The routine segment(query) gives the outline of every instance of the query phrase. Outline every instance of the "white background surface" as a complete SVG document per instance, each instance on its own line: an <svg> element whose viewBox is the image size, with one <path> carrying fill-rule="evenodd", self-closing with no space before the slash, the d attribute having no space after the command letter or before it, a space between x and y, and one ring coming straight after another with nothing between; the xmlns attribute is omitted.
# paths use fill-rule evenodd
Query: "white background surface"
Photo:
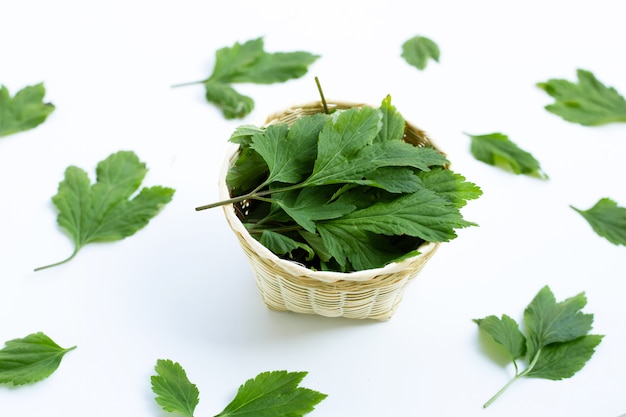
<svg viewBox="0 0 626 417"><path fill-rule="evenodd" d="M329 394L310 416L521 416L616 417L625 413L626 349L625 250L597 236L569 204L586 210L605 196L626 207L623 162L626 149L626 125L588 128L566 122L542 109L552 100L534 84L552 78L574 79L577 67L593 71L600 80L626 94L623 8L615 1L529 1L525 2L473 1L410 2L350 1L289 2L285 1L17 1L4 1L0 7L0 80L13 94L20 88L43 81L56 110L41 127L0 139L0 342L42 330L62 346L78 345L49 379L26 387L0 386L0 415L10 417L163 417L149 385L157 358L178 360L201 392L196 416L212 416L222 410L245 380L268 370L310 371L302 385ZM327 98L378 104L387 93L408 120L427 130L452 161L454 169L482 187L484 196L468 204L463 214L481 227L462 230L457 240L444 245L408 289L397 313L389 322L353 321L270 311L262 304L249 267L220 210L196 213L194 207L217 199L217 175L229 134L241 123L261 124L268 114L292 104L316 100L315 76L320 76ZM481 405L513 376L513 368L495 360L471 319L493 314L522 318L523 310L543 285L549 285L559 301L585 290L589 302L584 311L595 314L594 333L607 335L589 364L573 378L558 382L522 379L486 411ZM72 251L71 241L56 224L56 211L51 201L67 165L78 165L94 177L96 162L121 149L134 150L150 169L143 184L175 187L175 199L143 230L121 242L88 245L67 265L35 273L33 268L66 258ZM304 50L322 55L304 78L270 86L240 85L238 90L255 98L256 110L244 120L227 121L204 99L202 85L171 89L173 84L204 79L211 73L216 49L263 35L269 52ZM501 131L540 161L550 181L514 176L473 160L465 133L480 134ZM441 46L441 61L420 72L400 58L402 42L418 34L432 38Z"/></svg>

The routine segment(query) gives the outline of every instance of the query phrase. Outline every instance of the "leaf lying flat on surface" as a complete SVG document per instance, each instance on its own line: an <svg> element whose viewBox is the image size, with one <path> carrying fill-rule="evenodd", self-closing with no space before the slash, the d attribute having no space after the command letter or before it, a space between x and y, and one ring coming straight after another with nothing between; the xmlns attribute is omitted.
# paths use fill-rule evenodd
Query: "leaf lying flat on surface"
<svg viewBox="0 0 626 417"><path fill-rule="evenodd" d="M306 388L300 387L299 385L308 372L271 371L261 373L254 378L247 381L241 386L232 402L220 413L215 417L226 417L230 416L245 417L300 417L312 411L316 405L325 399L328 395Z"/></svg>
<svg viewBox="0 0 626 417"><path fill-rule="evenodd" d="M501 133L493 133L482 135L468 135L471 140L471 145L470 149L473 156L478 160L516 174L522 174L544 179L548 178L546 174L542 172L540 164L532 154L522 149L505 135Z"/></svg>
<svg viewBox="0 0 626 417"><path fill-rule="evenodd" d="M216 105L227 119L242 118L249 114L254 109L254 103L253 99L236 91L231 85L237 83L247 83L266 84L277 83L301 77L308 71L308 67L320 57L304 51L269 53L265 51L263 38L256 38L243 43L236 42L232 47L223 47L216 51L213 72L207 79L197 82L184 84L204 84L206 91L205 98L210 102Z"/></svg>
<svg viewBox="0 0 626 417"><path fill-rule="evenodd" d="M199 402L199 392L196 386L190 382L185 371L180 364L169 360L158 359L155 368L157 375L151 376L151 381L152 391L157 395L155 400L165 411L172 412L179 412L188 417L193 417L194 411Z"/></svg>
<svg viewBox="0 0 626 417"><path fill-rule="evenodd" d="M111 155L99 163L96 170L97 180L92 186L87 173L78 167L71 166L66 169L64 180L59 184L58 193L51 199L59 212L57 219L59 225L69 233L75 245L74 253L64 261L36 269L37 270L61 264L70 260L86 245L93 242L107 242L120 240L132 235L147 225L152 218L158 214L162 207L171 201L174 193L173 189L159 186L145 187L135 196L130 198L139 188L147 172L146 165L140 161L134 153L129 151L121 151Z"/></svg>
<svg viewBox="0 0 626 417"><path fill-rule="evenodd" d="M35 85L25 87L20 90L12 98L6 86L0 86L0 137L5 136L34 128L44 122L49 115L56 107L52 104L43 102L45 91L44 83L40 83Z"/></svg>
<svg viewBox="0 0 626 417"><path fill-rule="evenodd" d="M614 88L606 86L597 79L593 73L582 69L577 69L578 84L562 79L551 79L545 82L541 82L536 85L555 99L555 103L545 106L546 110L561 117L565 120L587 126L596 126L616 122L626 122L626 100Z"/></svg>
<svg viewBox="0 0 626 417"><path fill-rule="evenodd" d="M530 377L557 380L571 377L583 368L592 356L604 336L598 335L589 335L594 315L582 313L582 308L588 303L583 292L558 303L549 287L545 286L535 296L524 312L524 320L527 330L527 337L522 334L516 322L505 314L501 320L494 316L474 320L481 330L492 336L493 340L507 350L515 367L515 376L483 406L486 408L491 404L517 380L524 377ZM520 371L518 367L517 360L525 356L528 360L528 366Z"/></svg>
<svg viewBox="0 0 626 417"><path fill-rule="evenodd" d="M403 43L402 47L402 57L411 65L420 70L424 70L426 68L428 60L431 59L438 62L440 57L440 50L437 44L432 40L423 36L416 36Z"/></svg>
<svg viewBox="0 0 626 417"><path fill-rule="evenodd" d="M610 242L616 245L622 245L626 246L626 208L618 206L616 202L608 198L602 198L591 208L587 210L578 209L572 206L570 207L584 217L595 232L600 236L605 238Z"/></svg>
<svg viewBox="0 0 626 417"><path fill-rule="evenodd" d="M58 368L64 355L76 347L63 348L58 345L51 339L43 333L38 332L19 339L14 339L6 342L4 348L0 350L0 383L9 383L15 385L22 385L39 381L48 377Z"/></svg>

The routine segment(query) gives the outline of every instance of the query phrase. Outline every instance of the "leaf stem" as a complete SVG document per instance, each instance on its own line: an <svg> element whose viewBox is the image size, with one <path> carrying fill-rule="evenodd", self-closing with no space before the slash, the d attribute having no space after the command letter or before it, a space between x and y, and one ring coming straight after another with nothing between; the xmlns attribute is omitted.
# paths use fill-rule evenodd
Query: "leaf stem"
<svg viewBox="0 0 626 417"><path fill-rule="evenodd" d="M40 267L34 269L35 272L45 269L57 266L68 262L74 258L80 249L77 247L74 251L69 257L64 260L55 263Z"/></svg>
<svg viewBox="0 0 626 417"><path fill-rule="evenodd" d="M205 82L208 80L202 80L198 81L188 82L183 83L175 84L171 86L171 88L175 88L193 85L206 83Z"/></svg>
<svg viewBox="0 0 626 417"><path fill-rule="evenodd" d="M490 405L504 393L514 382L530 373L536 364L539 358L542 349L538 349L529 366L520 373L517 372L517 365L514 360L514 364L516 369L516 375L503 387L491 398L483 405L483 408L487 408Z"/></svg>
<svg viewBox="0 0 626 417"><path fill-rule="evenodd" d="M302 188L306 186L305 182L293 185L275 189L270 189L263 191L259 191L259 187L256 189L246 194L228 199L205 205L199 206L195 208L196 211L200 211L217 207L232 204L238 203L248 199L255 199L260 200L264 197L271 194L275 193L284 192L290 191Z"/></svg>
<svg viewBox="0 0 626 417"><path fill-rule="evenodd" d="M324 110L325 114L329 114L329 112L326 100L318 77L316 75L315 80L316 84L320 95Z"/></svg>
<svg viewBox="0 0 626 417"><path fill-rule="evenodd" d="M490 405L502 395L511 385L521 377L521 374L516 374L512 379L508 381L508 383L504 386L492 397L483 405L483 408L487 408Z"/></svg>

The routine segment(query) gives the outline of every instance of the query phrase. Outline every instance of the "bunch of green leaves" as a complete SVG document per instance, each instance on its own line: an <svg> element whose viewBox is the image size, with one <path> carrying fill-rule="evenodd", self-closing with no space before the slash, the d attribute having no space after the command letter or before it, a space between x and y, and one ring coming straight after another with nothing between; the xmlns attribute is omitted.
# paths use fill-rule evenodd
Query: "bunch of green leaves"
<svg viewBox="0 0 626 417"><path fill-rule="evenodd" d="M495 166L518 175L527 175L542 179L548 179L547 175L541 169L539 161L530 153L522 149L505 135L501 133L495 133L480 135L468 135L471 140L470 150L473 156L478 160L493 166Z"/></svg>
<svg viewBox="0 0 626 417"><path fill-rule="evenodd" d="M306 388L298 386L308 373L301 372L273 371L260 374L241 385L234 399L216 417L236 416L241 417L300 417L312 411L316 405L326 398L325 394ZM155 368L157 374L151 377L152 390L157 396L154 400L166 411L180 413L187 417L193 417L195 409L199 402L199 392L195 384L191 383L181 365L170 360L159 359Z"/></svg>
<svg viewBox="0 0 626 417"><path fill-rule="evenodd" d="M236 129L229 141L239 144L239 155L225 178L232 198L197 208L201 209L234 203L241 220L251 235L279 256L299 262L313 269L345 272L376 268L406 256L415 255L422 242L444 242L457 237L455 230L475 224L463 219L460 210L468 200L477 198L482 191L462 176L446 168L448 162L444 155L431 146L416 146L404 141L405 120L386 97L379 108L364 107L301 117L291 125L275 124L262 128L246 125Z"/></svg>
<svg viewBox="0 0 626 417"><path fill-rule="evenodd" d="M602 198L591 208L587 210L583 210L569 206L585 218L594 231L600 236L605 238L610 242L616 245L622 245L626 246L626 208L618 206L616 202L608 198Z"/></svg>
<svg viewBox="0 0 626 417"><path fill-rule="evenodd" d="M13 98L11 97L8 89L4 86L0 86L0 137L5 136L34 128L44 122L48 116L56 107L52 104L43 102L45 91L44 83L40 83L32 86L27 86L18 91Z"/></svg>
<svg viewBox="0 0 626 417"><path fill-rule="evenodd" d="M254 107L253 99L238 92L233 88L231 84L242 83L269 84L282 82L301 77L308 71L308 67L320 57L304 51L268 53L264 49L264 43L262 38L257 38L241 44L237 42L231 47L223 47L216 52L214 69L211 75L205 80L180 85L197 84L204 84L206 99L220 108L226 119L242 118L250 113Z"/></svg>
<svg viewBox="0 0 626 417"><path fill-rule="evenodd" d="M592 327L593 315L580 312L587 302L584 292L558 303L549 287L545 285L527 307L524 313L524 322L528 333L525 337L516 321L505 314L500 318L492 316L474 320L480 329L492 337L495 342L505 349L515 367L515 376L495 395L483 407L487 407L493 402L516 381L524 377L558 380L571 377L582 368L591 357L604 336L588 334ZM529 360L526 369L520 370L517 361L525 357Z"/></svg>
<svg viewBox="0 0 626 417"><path fill-rule="evenodd" d="M66 169L64 179L59 185L57 194L51 198L58 211L57 222L72 238L75 248L72 254L65 260L36 269L35 271L59 265L69 261L86 245L93 242L108 242L120 240L132 235L147 225L152 218L157 215L163 206L170 202L175 190L166 187L156 186L142 188L140 192L133 196L139 188L147 172L146 164L140 161L133 151L118 151L97 164L96 172L96 183L91 186L88 174L83 170L73 165Z"/></svg>
<svg viewBox="0 0 626 417"><path fill-rule="evenodd" d="M594 126L617 122L626 122L626 100L614 88L606 86L597 79L593 73L582 69L577 69L578 84L564 79L551 79L545 82L538 83L537 86L555 99L555 103L545 106L546 110L555 114L568 121L587 126Z"/></svg>
<svg viewBox="0 0 626 417"><path fill-rule="evenodd" d="M437 44L429 38L422 36L416 36L403 43L401 56L405 59L406 62L420 70L424 70L426 68L429 58L439 63L440 54L440 50Z"/></svg>
<svg viewBox="0 0 626 417"><path fill-rule="evenodd" d="M0 383L6 384L21 385L32 383L42 380L50 376L58 367L64 355L77 347L63 348L58 345L51 339L43 333L39 332L28 335L23 338L14 339L6 342L4 348L0 350Z"/></svg>

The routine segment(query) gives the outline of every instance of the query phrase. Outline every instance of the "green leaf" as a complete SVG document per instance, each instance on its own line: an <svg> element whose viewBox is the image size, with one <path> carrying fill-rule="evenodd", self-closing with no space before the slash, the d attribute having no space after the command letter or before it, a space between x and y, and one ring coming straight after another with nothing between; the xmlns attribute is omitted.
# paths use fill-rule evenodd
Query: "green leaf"
<svg viewBox="0 0 626 417"><path fill-rule="evenodd" d="M302 180L310 171L315 159L317 147L317 141L320 131L328 118L324 115L320 114L313 117L302 118L295 122L291 129L285 124L269 125L262 134L257 134L252 137L252 148L262 156L269 168L270 173L265 183L280 182L293 184Z"/></svg>
<svg viewBox="0 0 626 417"><path fill-rule="evenodd" d="M585 314L580 311L586 304L584 292L558 303L549 287L545 286L538 293L525 310L524 317L527 333L524 346L524 337L515 321L504 315L502 321L493 315L481 320L475 320L481 328L493 336L496 341L506 347L512 357L516 372L514 377L488 401L484 405L485 409L498 398L516 381L523 377L531 377L558 380L571 377L582 368L591 357L603 336L586 334L591 330L593 314ZM523 371L518 371L516 359L526 356L529 364Z"/></svg>
<svg viewBox="0 0 626 417"><path fill-rule="evenodd" d="M391 96L388 95L381 103L380 109L382 116L382 126L376 138L376 141L384 142L396 140L401 141L404 135L405 125L406 124L404 118L391 103Z"/></svg>
<svg viewBox="0 0 626 417"><path fill-rule="evenodd" d="M626 208L618 206L616 202L608 198L602 198L591 208L587 210L581 210L571 206L570 207L583 216L595 232L600 236L605 238L610 242L616 245L622 245L626 246Z"/></svg>
<svg viewBox="0 0 626 417"><path fill-rule="evenodd" d="M423 36L416 36L404 42L402 46L402 56L406 61L409 64L420 70L424 70L426 68L428 60L431 59L438 62L440 57L440 50L437 44L432 40Z"/></svg>
<svg viewBox="0 0 626 417"><path fill-rule="evenodd" d="M596 126L616 122L626 122L626 101L614 88L606 86L598 80L592 72L580 69L577 70L578 84L562 79L551 79L545 82L541 82L536 85L555 99L555 103L545 106L545 109L552 113L561 117L567 121L587 126Z"/></svg>
<svg viewBox="0 0 626 417"><path fill-rule="evenodd" d="M180 364L170 360L158 359L155 368L157 375L151 376L151 382L152 390L156 395L155 400L166 412L179 412L188 417L192 417L195 409L199 402L199 392L196 386L189 381L185 371Z"/></svg>
<svg viewBox="0 0 626 417"><path fill-rule="evenodd" d="M496 342L504 347L510 355L512 360L516 360L526 355L526 338L521 332L516 321L507 315L502 315L501 319L493 315L484 318L473 320L479 325L480 329L490 335Z"/></svg>
<svg viewBox="0 0 626 417"><path fill-rule="evenodd" d="M419 177L414 170L404 167L384 166L364 174L361 180L353 180L354 183L380 188L392 193L412 193L424 188L423 184Z"/></svg>
<svg viewBox="0 0 626 417"><path fill-rule="evenodd" d="M395 246L384 236L356 228L351 228L329 223L319 223L318 228L324 247L337 262L343 272L366 270L381 267L406 255L412 256L417 255L416 249L419 243L415 243L411 249L401 246Z"/></svg>
<svg viewBox="0 0 626 417"><path fill-rule="evenodd" d="M542 349L537 361L529 372L524 375L528 377L539 378L554 380L559 380L572 377L577 372L582 369L592 356L603 337L599 335L586 335L568 342L556 343L547 346Z"/></svg>
<svg viewBox="0 0 626 417"><path fill-rule="evenodd" d="M229 84L242 73L246 73L264 54L264 43L262 38L257 38L246 41L242 44L237 42L231 47L223 47L216 51L214 68L212 74L207 80L216 81Z"/></svg>
<svg viewBox="0 0 626 417"><path fill-rule="evenodd" d="M262 134L264 131L264 129L253 125L241 125L236 128L229 139L230 142L238 144L245 148L250 146L252 142L252 136L256 134Z"/></svg>
<svg viewBox="0 0 626 417"><path fill-rule="evenodd" d="M415 193L403 195L389 202L378 202L366 208L354 211L340 218L326 221L323 223L343 228L350 233L359 230L366 230L374 233L386 235L406 235L418 237L428 242L439 242L448 241L456 237L454 229L467 227L474 224L464 220L456 208L433 191L425 189Z"/></svg>
<svg viewBox="0 0 626 417"><path fill-rule="evenodd" d="M289 254L289 258L293 258L292 252L295 250L302 249L307 253L306 259L311 260L315 254L314 250L309 246L282 234L267 229L262 232L260 243L276 254L281 255Z"/></svg>
<svg viewBox="0 0 626 417"><path fill-rule="evenodd" d="M236 91L231 85L235 83L245 83L268 84L282 82L301 77L308 71L308 67L320 57L303 51L269 53L264 50L263 38L257 38L241 43L237 42L231 47L223 47L216 51L213 72L207 79L199 82L180 84L185 85L201 83L205 85L206 99L220 108L227 119L242 118L249 114L254 108L254 103L253 99Z"/></svg>
<svg viewBox="0 0 626 417"><path fill-rule="evenodd" d="M4 348L0 350L0 383L9 383L17 386L36 382L44 379L50 376L59 366L64 355L68 352L76 348L75 346L70 348L63 348L58 345L51 339L43 333L37 332L20 339L14 339L6 342Z"/></svg>
<svg viewBox="0 0 626 417"><path fill-rule="evenodd" d="M274 371L261 373L254 378L247 381L241 386L232 402L220 413L215 417L227 417L231 416L244 417L300 417L312 411L317 404L326 398L326 395L310 389L299 387L300 383L307 373L301 372Z"/></svg>
<svg viewBox="0 0 626 417"><path fill-rule="evenodd" d="M524 320L528 331L527 344L528 357L533 358L538 350L552 343L568 342L587 334L591 329L593 318L593 314L585 314L580 311L586 304L587 301L584 292L558 303L548 286L544 286L524 311Z"/></svg>
<svg viewBox="0 0 626 417"><path fill-rule="evenodd" d="M254 101L249 97L239 93L229 85L211 80L206 82L205 83L205 94L207 101L212 102L220 108L225 118L228 119L242 118L251 112L254 107Z"/></svg>
<svg viewBox="0 0 626 417"><path fill-rule="evenodd" d="M371 174L379 168L389 166L407 166L422 170L429 170L431 166L442 166L448 162L446 158L434 148L424 147L417 147L402 141L376 141L383 126L381 113L377 109L364 108L360 109L351 109L341 113L334 124L330 121L326 123L319 136L317 157L310 177L304 181L305 185L318 185L351 182L361 183L368 178L366 174Z"/></svg>
<svg viewBox="0 0 626 417"><path fill-rule="evenodd" d="M520 148L505 135L501 133L493 133L482 135L468 135L471 139L471 145L470 149L473 156L478 160L518 175L522 174L544 179L548 178L546 174L542 172L539 162L528 152Z"/></svg>
<svg viewBox="0 0 626 417"><path fill-rule="evenodd" d="M331 198L334 193L334 189L327 187L312 187L290 192L282 193L274 196L274 200L292 219L306 230L313 233L315 232L315 222L321 220L335 219L353 211L357 208L354 205L345 203L341 201L331 201Z"/></svg>
<svg viewBox="0 0 626 417"><path fill-rule="evenodd" d="M232 83L245 83L268 84L277 83L299 78L306 74L309 66L315 62L320 56L301 51L292 52L264 53L256 62L245 71L241 71L237 74L233 74L228 80Z"/></svg>
<svg viewBox="0 0 626 417"><path fill-rule="evenodd" d="M96 170L97 182L91 186L87 173L78 167L71 166L66 169L64 180L59 184L58 193L51 199L59 212L57 219L59 225L69 233L75 245L75 249L72 255L64 261L36 269L37 270L61 264L70 260L86 245L93 242L104 242L120 240L132 235L147 225L152 218L157 215L162 207L172 200L174 189L157 186L142 189L136 196L130 198L139 188L147 172L146 167L132 151L121 151L111 155L99 163Z"/></svg>
<svg viewBox="0 0 626 417"><path fill-rule="evenodd" d="M56 107L52 104L43 102L45 91L44 83L40 83L32 86L27 86L18 91L13 98L5 86L0 86L0 137L16 133L34 128L44 122L48 116Z"/></svg>
<svg viewBox="0 0 626 417"><path fill-rule="evenodd" d="M264 181L269 173L268 166L261 156L255 151L248 147L241 149L238 157L227 173L226 182L233 195L240 195L246 193L255 188Z"/></svg>
<svg viewBox="0 0 626 417"><path fill-rule="evenodd" d="M325 184L351 165L350 159L364 147L371 144L376 137L381 126L381 113L376 109L366 107L359 109L350 109L339 114L337 121L328 120L319 134L317 158L315 162L311 176L305 181L309 184Z"/></svg>
<svg viewBox="0 0 626 417"><path fill-rule="evenodd" d="M431 190L451 203L458 208L465 206L468 200L476 199L482 195L482 190L476 184L466 181L465 177L448 169L435 168L429 171L420 172L419 177L422 182L422 186L427 189Z"/></svg>

